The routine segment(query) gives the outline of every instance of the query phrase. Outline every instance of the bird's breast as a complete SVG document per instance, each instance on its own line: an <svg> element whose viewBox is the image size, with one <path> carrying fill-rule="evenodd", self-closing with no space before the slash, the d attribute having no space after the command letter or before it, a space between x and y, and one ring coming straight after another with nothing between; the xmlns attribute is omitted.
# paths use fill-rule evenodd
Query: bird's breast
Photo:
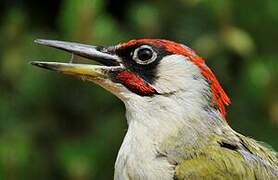
<svg viewBox="0 0 278 180"><path fill-rule="evenodd" d="M151 179L172 180L175 172L175 168L172 164L168 162L167 157L159 155L158 147L151 137L144 133L144 129L140 129L140 127L133 128L130 126L123 143L118 154L115 166L115 171L114 180L146 180Z"/></svg>

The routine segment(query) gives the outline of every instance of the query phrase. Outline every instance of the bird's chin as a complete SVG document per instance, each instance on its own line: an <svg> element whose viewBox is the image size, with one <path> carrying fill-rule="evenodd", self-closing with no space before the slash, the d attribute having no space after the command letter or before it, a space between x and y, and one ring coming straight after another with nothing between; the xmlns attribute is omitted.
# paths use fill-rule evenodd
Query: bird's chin
<svg viewBox="0 0 278 180"><path fill-rule="evenodd" d="M130 94L130 91L121 83L115 80L115 78L120 73L125 71L124 67L120 65L116 66L109 66L99 65L83 64L65 63L55 62L33 61L32 60L31 64L36 66L42 68L54 71L60 73L77 77L81 78L83 80L89 81L94 83L97 84L118 97L119 98L123 100Z"/></svg>

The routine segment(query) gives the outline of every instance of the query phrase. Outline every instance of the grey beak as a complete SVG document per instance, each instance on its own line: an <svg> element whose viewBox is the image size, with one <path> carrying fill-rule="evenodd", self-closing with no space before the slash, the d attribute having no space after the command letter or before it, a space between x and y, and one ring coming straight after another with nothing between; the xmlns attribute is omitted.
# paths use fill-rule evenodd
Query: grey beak
<svg viewBox="0 0 278 180"><path fill-rule="evenodd" d="M42 45L48 46L67 51L68 52L90 59L92 59L104 65L115 66L115 65L119 65L119 60L118 56L111 54L106 48L99 46L94 46L77 43L71 42L67 42L54 40L50 40L39 39L35 40L35 43Z"/></svg>

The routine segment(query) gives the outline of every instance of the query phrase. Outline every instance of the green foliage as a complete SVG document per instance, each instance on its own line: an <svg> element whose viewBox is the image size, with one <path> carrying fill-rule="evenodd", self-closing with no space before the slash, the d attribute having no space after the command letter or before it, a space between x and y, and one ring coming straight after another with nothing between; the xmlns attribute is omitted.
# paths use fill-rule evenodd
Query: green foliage
<svg viewBox="0 0 278 180"><path fill-rule="evenodd" d="M112 179L115 159L127 127L125 121L123 104L109 93L91 83L34 68L29 65L28 61L45 59L67 61L71 56L60 51L34 45L33 40L37 38L55 39L105 45L114 44L134 38L148 37L155 38L165 38L184 43L192 47L207 60L207 64L212 68L227 91L232 100L232 104L228 109L228 120L232 127L242 133L268 143L278 150L278 98L277 94L278 84L278 36L277 32L278 22L278 1L266 1L256 0L252 1L190 0L158 1L125 1L116 3L112 1L94 0L70 0L41 2L31 1L20 2L10 5L8 0L4 1L4 6L0 14L0 32L1 36L0 47L0 179L75 179L79 180L96 179ZM87 61L81 58L75 57L75 61L83 62Z"/></svg>

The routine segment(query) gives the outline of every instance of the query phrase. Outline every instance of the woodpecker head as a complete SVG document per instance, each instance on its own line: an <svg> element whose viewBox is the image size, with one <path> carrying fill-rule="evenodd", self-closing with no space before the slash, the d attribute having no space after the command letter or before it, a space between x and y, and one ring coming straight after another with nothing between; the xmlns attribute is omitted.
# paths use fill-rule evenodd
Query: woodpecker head
<svg viewBox="0 0 278 180"><path fill-rule="evenodd" d="M83 57L94 60L103 65L80 64L36 61L31 62L31 64L44 68L80 77L87 80L92 81L100 85L114 94L124 101L132 101L133 97L149 99L163 97L174 97L179 98L179 95L186 94L182 97L188 99L188 101L194 101L198 104L206 106L207 105L211 106L218 110L224 117L226 113L225 106L230 104L230 101L214 74L206 65L203 59L196 54L193 50L182 44L176 43L172 41L157 39L138 39L119 44L115 46L93 46L67 42L48 40L35 40L36 43L64 50Z"/></svg>

